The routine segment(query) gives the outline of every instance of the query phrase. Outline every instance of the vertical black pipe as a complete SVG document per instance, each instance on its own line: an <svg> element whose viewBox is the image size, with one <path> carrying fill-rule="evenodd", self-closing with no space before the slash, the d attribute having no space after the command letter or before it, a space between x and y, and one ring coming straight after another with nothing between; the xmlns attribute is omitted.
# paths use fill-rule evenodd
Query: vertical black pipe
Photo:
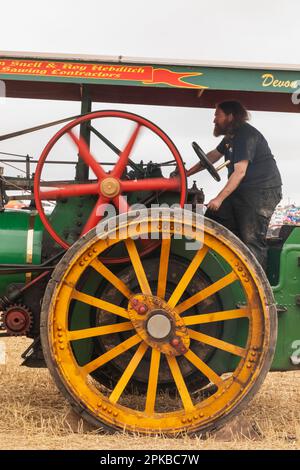
<svg viewBox="0 0 300 470"><path fill-rule="evenodd" d="M5 198L4 187L2 176L3 176L4 171L3 167L0 167L0 212L4 211Z"/></svg>
<svg viewBox="0 0 300 470"><path fill-rule="evenodd" d="M82 85L82 95L81 110L81 114L85 114L91 112L92 104L89 92L88 85ZM89 169L87 165L79 157L76 167L76 175L75 177L76 181L84 182L84 181L88 180L89 173ZM80 125L80 135L86 142L89 147L90 145L90 133L89 124L91 123L87 121Z"/></svg>

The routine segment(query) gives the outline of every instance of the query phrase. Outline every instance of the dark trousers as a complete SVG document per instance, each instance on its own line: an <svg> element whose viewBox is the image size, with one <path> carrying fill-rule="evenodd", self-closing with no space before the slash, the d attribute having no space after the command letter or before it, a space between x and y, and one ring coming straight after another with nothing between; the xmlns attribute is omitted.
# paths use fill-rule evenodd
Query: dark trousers
<svg viewBox="0 0 300 470"><path fill-rule="evenodd" d="M218 211L213 211L207 210L205 215L225 226L243 241L246 246L251 250L266 271L267 259L267 249L266 236L271 217L277 205L280 201L282 197L281 187L264 189L254 188L239 188L232 193L228 198L224 200Z"/></svg>

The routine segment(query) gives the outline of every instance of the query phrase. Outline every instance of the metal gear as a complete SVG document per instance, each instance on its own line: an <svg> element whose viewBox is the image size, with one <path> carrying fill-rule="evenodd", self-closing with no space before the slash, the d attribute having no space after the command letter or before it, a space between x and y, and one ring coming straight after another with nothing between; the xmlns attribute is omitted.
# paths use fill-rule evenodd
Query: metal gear
<svg viewBox="0 0 300 470"><path fill-rule="evenodd" d="M32 327L33 323L33 314L29 308L22 304L14 304L5 309L2 314L2 328L6 330L8 335L15 336L25 336L29 332Z"/></svg>

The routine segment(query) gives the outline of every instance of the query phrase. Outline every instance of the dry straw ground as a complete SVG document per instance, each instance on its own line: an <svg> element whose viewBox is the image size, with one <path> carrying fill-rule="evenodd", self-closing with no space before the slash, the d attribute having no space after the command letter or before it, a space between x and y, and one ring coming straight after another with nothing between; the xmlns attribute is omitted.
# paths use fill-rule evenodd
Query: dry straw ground
<svg viewBox="0 0 300 470"><path fill-rule="evenodd" d="M207 449L300 449L300 372L278 373L269 374L261 390L243 413L223 430L208 439L192 438L185 436L175 439L170 439L162 436L152 437L129 436L125 434L119 435L109 435L93 431L73 415L67 403L58 391L46 369L28 369L20 366L20 355L28 345L28 340L21 338L11 338L3 340L7 346L7 365L0 365L1 380L0 385L0 449L70 449L125 450L132 449L163 450L182 449L186 450Z"/></svg>

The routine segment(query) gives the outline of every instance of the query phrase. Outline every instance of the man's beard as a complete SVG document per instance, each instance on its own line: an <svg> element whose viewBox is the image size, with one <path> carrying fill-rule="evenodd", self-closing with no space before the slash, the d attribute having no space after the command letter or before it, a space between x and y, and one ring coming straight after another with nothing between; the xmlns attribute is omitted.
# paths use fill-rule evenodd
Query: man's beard
<svg viewBox="0 0 300 470"><path fill-rule="evenodd" d="M222 135L226 135L229 126L227 125L220 126L220 125L215 124L213 134L216 137L218 137Z"/></svg>

